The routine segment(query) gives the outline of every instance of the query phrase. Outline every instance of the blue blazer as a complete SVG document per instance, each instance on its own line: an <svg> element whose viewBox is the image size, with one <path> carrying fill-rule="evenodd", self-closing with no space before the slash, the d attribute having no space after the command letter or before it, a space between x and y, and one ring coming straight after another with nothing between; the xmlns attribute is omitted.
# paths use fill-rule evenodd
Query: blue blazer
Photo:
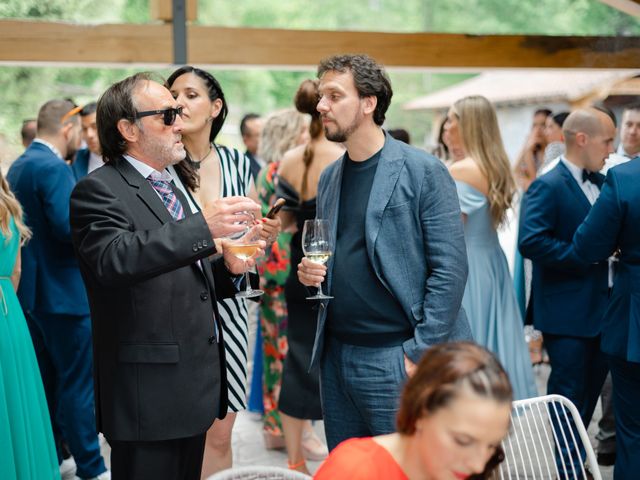
<svg viewBox="0 0 640 480"><path fill-rule="evenodd" d="M78 151L76 155L75 159L71 166L76 182L85 177L88 173L88 169L90 154L90 150L87 148Z"/></svg>
<svg viewBox="0 0 640 480"><path fill-rule="evenodd" d="M86 292L72 247L69 219L69 205L71 193L76 183L71 168L45 145L35 142L10 166L7 179L13 191L23 207L26 224L31 228L33 236L22 249L22 275L17 293L23 309L28 312L48 313L74 315L87 315L89 310Z"/></svg>
<svg viewBox="0 0 640 480"><path fill-rule="evenodd" d="M433 156L396 140L387 134L375 175L367 207L365 226L367 253L374 270L381 281L400 303L407 317L414 325L414 337L403 344L404 352L413 362L417 362L428 347L434 344L457 340L472 340L472 334L461 304L467 277L467 261L462 220L455 184L444 165ZM345 160L344 156L325 169L320 179L318 189L317 218L329 220L336 238L343 167ZM318 361L323 349L326 308L320 308L312 361L312 367ZM326 280L327 290L331 295L333 262L329 261Z"/></svg>
<svg viewBox="0 0 640 480"><path fill-rule="evenodd" d="M578 258L587 263L593 262L609 257L618 247L621 251L611 295L602 321L603 327L602 332L601 349L606 353L631 362L640 362L640 157L617 166L609 170L600 196L582 225L578 229L573 238L573 249Z"/></svg>
<svg viewBox="0 0 640 480"><path fill-rule="evenodd" d="M600 334L602 327L601 321L608 298L608 266L606 260L595 264L585 264L576 259L569 247L575 232L591 209L591 204L563 162L559 162L556 167L533 182L522 199L519 235L519 249L523 257L531 259L533 263L531 294L527 315L532 316L535 327L545 333L578 337L594 337ZM598 178L601 182L605 178L600 174Z"/></svg>

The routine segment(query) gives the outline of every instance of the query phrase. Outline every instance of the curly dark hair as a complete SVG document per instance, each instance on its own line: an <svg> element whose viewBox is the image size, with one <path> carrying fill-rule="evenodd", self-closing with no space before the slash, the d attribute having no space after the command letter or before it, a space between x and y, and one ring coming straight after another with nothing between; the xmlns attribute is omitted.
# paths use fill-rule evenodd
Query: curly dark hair
<svg viewBox="0 0 640 480"><path fill-rule="evenodd" d="M384 122L386 112L390 104L393 93L390 80L382 65L378 64L374 59L364 54L348 54L344 55L338 55L327 58L321 61L318 67L317 75L320 79L326 72L333 71L344 73L348 71L352 73L356 89L361 98L372 96L377 97L377 104L373 116L374 121L377 125L382 126Z"/></svg>

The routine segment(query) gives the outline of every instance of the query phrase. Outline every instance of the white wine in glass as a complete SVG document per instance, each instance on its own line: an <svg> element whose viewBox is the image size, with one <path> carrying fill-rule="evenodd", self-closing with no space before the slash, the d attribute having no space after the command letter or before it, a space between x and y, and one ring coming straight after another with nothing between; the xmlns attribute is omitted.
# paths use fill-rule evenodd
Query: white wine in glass
<svg viewBox="0 0 640 480"><path fill-rule="evenodd" d="M260 238L259 229L252 227L244 231L242 235L235 239L230 240L226 245L225 248L233 254L237 258L246 263L250 259L255 256L259 248L259 242ZM237 293L235 297L246 298L253 298L261 295L265 292L251 288L248 269L245 274L246 289Z"/></svg>
<svg viewBox="0 0 640 480"><path fill-rule="evenodd" d="M303 229L302 242L302 248L306 258L315 263L323 265L327 263L333 251L333 243L329 223L328 221L319 219L305 220ZM332 299L333 297L323 293L321 284L319 284L317 294L306 298L309 300L326 299Z"/></svg>

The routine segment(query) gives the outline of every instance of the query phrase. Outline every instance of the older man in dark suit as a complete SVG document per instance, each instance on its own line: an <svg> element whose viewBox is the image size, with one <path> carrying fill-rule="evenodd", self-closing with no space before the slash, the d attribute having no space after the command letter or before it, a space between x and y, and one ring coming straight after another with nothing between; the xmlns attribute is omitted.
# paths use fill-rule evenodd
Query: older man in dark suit
<svg viewBox="0 0 640 480"><path fill-rule="evenodd" d="M244 229L240 222L250 222L260 207L248 198L232 197L218 200L198 213L190 214L186 199L176 187L166 167L184 159L186 154L181 139L182 122L178 105L167 89L144 74L137 74L111 86L100 99L97 110L100 142L106 165L79 182L71 197L71 220L74 244L89 297L94 333L96 409L98 426L112 446L112 471L116 479L199 480L206 431L215 419L224 417L227 407L223 339L215 298L236 294L237 277L245 268L244 263L227 253L212 263L208 258L220 251L214 240Z"/></svg>

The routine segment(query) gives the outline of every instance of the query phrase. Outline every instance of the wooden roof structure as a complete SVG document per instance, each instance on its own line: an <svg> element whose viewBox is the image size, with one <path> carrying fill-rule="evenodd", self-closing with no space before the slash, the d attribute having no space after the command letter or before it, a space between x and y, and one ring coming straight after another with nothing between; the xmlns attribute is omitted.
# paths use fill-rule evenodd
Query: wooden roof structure
<svg viewBox="0 0 640 480"><path fill-rule="evenodd" d="M64 64L88 66L93 65L164 65L189 63L230 67L258 66L276 68L294 68L315 66L321 58L340 52L366 52L390 68L477 70L491 68L640 68L640 37L512 35L476 35L429 33L398 33L240 28L191 25L188 21L197 18L197 0L151 0L152 15L162 23L139 25L127 24L93 25L15 20L0 20L0 64ZM599 0L629 14L640 16L640 0Z"/></svg>
<svg viewBox="0 0 640 480"><path fill-rule="evenodd" d="M484 72L477 76L410 101L404 104L404 109L433 111L446 110L458 99L471 95L483 95L496 107L561 103L567 103L572 109L585 106L612 96L625 96L640 95L640 70L628 70L553 71L545 70L531 72L519 70L505 70Z"/></svg>

